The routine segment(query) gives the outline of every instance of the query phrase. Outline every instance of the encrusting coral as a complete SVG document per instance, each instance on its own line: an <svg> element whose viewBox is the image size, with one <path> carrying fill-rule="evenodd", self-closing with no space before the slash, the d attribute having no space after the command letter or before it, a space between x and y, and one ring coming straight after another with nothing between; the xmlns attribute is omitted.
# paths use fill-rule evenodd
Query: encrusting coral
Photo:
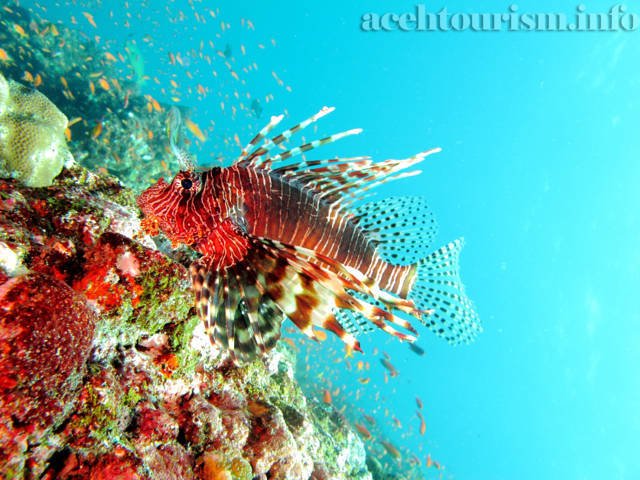
<svg viewBox="0 0 640 480"><path fill-rule="evenodd" d="M48 186L60 172L64 164L73 158L67 147L64 134L68 121L66 116L44 95L36 90L9 79L0 74L0 166L3 176L9 175L17 178L27 185L33 187Z"/></svg>
<svg viewBox="0 0 640 480"><path fill-rule="evenodd" d="M241 368L232 367L226 355L211 345L193 309L187 273L178 256L173 260L156 249L152 240L142 233L131 192L110 177L95 176L77 165L64 169L49 188L28 188L13 179L0 179L0 331L6 342L0 342L0 387L4 403L0 401L0 470L6 478L93 479L254 479L372 479L366 467L363 443L337 412L318 411L313 401L307 400L293 376L295 358L285 342L265 358Z"/></svg>

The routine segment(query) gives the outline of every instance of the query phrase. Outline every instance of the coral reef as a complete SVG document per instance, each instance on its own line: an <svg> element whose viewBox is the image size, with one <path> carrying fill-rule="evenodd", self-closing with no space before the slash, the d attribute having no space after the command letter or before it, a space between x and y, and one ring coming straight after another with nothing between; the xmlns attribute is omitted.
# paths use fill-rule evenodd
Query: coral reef
<svg viewBox="0 0 640 480"><path fill-rule="evenodd" d="M46 96L34 89L25 86L10 79L8 81L0 72L0 170L19 179L29 186L37 187L50 185L54 177L59 174L64 164L73 158L67 148L64 134L67 124L67 118Z"/></svg>
<svg viewBox="0 0 640 480"><path fill-rule="evenodd" d="M265 359L240 368L233 367L224 354L211 345L191 307L192 295L179 251L175 261L156 249L153 240L143 235L133 205L133 194L114 179L93 174L74 164L46 188L28 188L11 179L0 180L0 304L2 337L0 363L0 387L4 392L0 410L0 468L8 478L207 478L250 479L264 475L274 479L337 478L369 479L362 442L333 407L307 400L293 377L295 357L286 342Z"/></svg>

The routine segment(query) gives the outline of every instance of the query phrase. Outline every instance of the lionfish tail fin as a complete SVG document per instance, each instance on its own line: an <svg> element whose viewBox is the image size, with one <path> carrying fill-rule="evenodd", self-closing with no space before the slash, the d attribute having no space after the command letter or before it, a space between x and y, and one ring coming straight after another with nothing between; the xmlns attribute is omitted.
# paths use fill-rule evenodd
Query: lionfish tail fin
<svg viewBox="0 0 640 480"><path fill-rule="evenodd" d="M462 239L458 239L435 251L417 263L417 275L409 297L424 314L420 320L437 335L447 340L450 344L469 343L482 331L479 317L472 302L467 296L459 274L459 256L464 243Z"/></svg>

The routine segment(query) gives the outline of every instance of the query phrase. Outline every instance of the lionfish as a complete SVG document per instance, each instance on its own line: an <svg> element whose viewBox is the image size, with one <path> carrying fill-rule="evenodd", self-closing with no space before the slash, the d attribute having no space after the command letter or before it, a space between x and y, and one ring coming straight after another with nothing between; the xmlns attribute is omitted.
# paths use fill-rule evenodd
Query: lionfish
<svg viewBox="0 0 640 480"><path fill-rule="evenodd" d="M269 139L269 134L284 117L276 116L246 145L237 159L228 167L214 167L203 172L195 169L188 153L177 145L181 123L179 111L173 108L168 118L168 132L173 153L177 156L182 169L169 184L162 179L141 194L137 202L144 215L143 226L152 236L162 231L174 245L186 244L202 255L190 267L196 310L213 342L229 352L236 365L248 362L273 348L280 337L282 321L287 317L306 335L315 340L318 327L332 332L346 343L348 351L361 351L356 335L378 328L404 341L415 342L417 332L404 315L413 317L452 344L471 341L481 329L479 319L459 277L458 259L463 243L460 238L426 255L437 226L422 197L401 197L362 202L372 189L386 182L421 173L410 168L441 149L428 150L402 160L391 159L375 163L368 157L291 161L294 157L362 131L356 128L284 150L281 145L290 137L334 110L325 106L317 114Z"/></svg>

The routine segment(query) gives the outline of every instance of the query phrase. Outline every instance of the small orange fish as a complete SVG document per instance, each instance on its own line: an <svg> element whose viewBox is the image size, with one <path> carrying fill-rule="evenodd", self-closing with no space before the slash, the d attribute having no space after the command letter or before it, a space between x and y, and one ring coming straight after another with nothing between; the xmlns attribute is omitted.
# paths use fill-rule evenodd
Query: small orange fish
<svg viewBox="0 0 640 480"><path fill-rule="evenodd" d="M25 81L32 82L34 81L34 77L33 76L29 71L25 71L23 75L23 78Z"/></svg>
<svg viewBox="0 0 640 480"><path fill-rule="evenodd" d="M394 458L399 459L401 458L401 454L399 450L392 444L389 442L381 440L380 442L387 452L394 457Z"/></svg>
<svg viewBox="0 0 640 480"><path fill-rule="evenodd" d="M54 24L51 24L51 26L50 30L52 35L54 36L58 36L59 34L59 32L57 28Z"/></svg>
<svg viewBox="0 0 640 480"><path fill-rule="evenodd" d="M13 26L15 31L22 37L24 38L28 37L28 35L25 31L23 27L17 24L14 24Z"/></svg>
<svg viewBox="0 0 640 480"><path fill-rule="evenodd" d="M97 25L92 15L88 12L82 12L83 15L91 25L95 28L97 28Z"/></svg>
<svg viewBox="0 0 640 480"><path fill-rule="evenodd" d="M281 340L286 343L291 347L295 350L293 351L299 352L300 350L296 343L290 338L287 337Z"/></svg>
<svg viewBox="0 0 640 480"><path fill-rule="evenodd" d="M424 418L420 411L418 410L416 413L418 417L420 420L420 426L419 431L421 435L424 435L426 431L426 423Z"/></svg>
<svg viewBox="0 0 640 480"><path fill-rule="evenodd" d="M94 139L98 138L102 132L103 128L102 122L101 121L97 123L92 130L91 138Z"/></svg>
<svg viewBox="0 0 640 480"><path fill-rule="evenodd" d="M154 135L152 130L148 130L147 135L149 140L152 140L154 137Z"/></svg>
<svg viewBox="0 0 640 480"><path fill-rule="evenodd" d="M106 59L110 61L115 62L117 61L117 59L113 54L109 52L105 52L104 56L105 56Z"/></svg>
<svg viewBox="0 0 640 480"><path fill-rule="evenodd" d="M395 368L387 358L384 358L380 360L381 364L388 370L391 377L396 377L398 376L398 372Z"/></svg>
<svg viewBox="0 0 640 480"><path fill-rule="evenodd" d="M396 428L400 429L402 428L402 424L398 418L394 416L392 416L392 418Z"/></svg>
<svg viewBox="0 0 640 480"><path fill-rule="evenodd" d="M324 403L329 405L332 404L332 397L330 392L326 389L324 389L323 392L323 401Z"/></svg>
<svg viewBox="0 0 640 480"><path fill-rule="evenodd" d="M421 409L423 408L423 404L422 400L418 397L416 397L416 403L419 409Z"/></svg>
<svg viewBox="0 0 640 480"><path fill-rule="evenodd" d="M61 84L63 85L65 89L68 89L68 83L65 77L61 76L60 79Z"/></svg>
<svg viewBox="0 0 640 480"><path fill-rule="evenodd" d="M108 81L103 77L101 77L98 81L99 84L102 89L106 91L109 91L111 87Z"/></svg>
<svg viewBox="0 0 640 480"><path fill-rule="evenodd" d="M0 61L6 62L10 61L10 58L7 52L2 48L0 48Z"/></svg>
<svg viewBox="0 0 640 480"><path fill-rule="evenodd" d="M43 80L42 79L41 75L38 72L35 77L33 83L35 87L37 87L41 85Z"/></svg>
<svg viewBox="0 0 640 480"><path fill-rule="evenodd" d="M368 384L370 382L370 378L369 377L366 377L358 379L358 382L364 385Z"/></svg>
<svg viewBox="0 0 640 480"><path fill-rule="evenodd" d="M206 138L204 134L196 123L187 118L188 119L184 119L185 126L187 127L192 134L202 142L203 142L207 139Z"/></svg>
<svg viewBox="0 0 640 480"><path fill-rule="evenodd" d="M95 95L95 90L96 92L95 86L93 82L94 81L90 81L89 83L90 91L92 95Z"/></svg>
<svg viewBox="0 0 640 480"><path fill-rule="evenodd" d="M438 469L436 470L440 470L443 467L436 461L432 460L431 456L429 453L428 455L425 463L427 468L431 468L432 467Z"/></svg>
<svg viewBox="0 0 640 480"><path fill-rule="evenodd" d="M82 117L76 117L74 118L68 122L67 127L69 128L82 120Z"/></svg>
<svg viewBox="0 0 640 480"><path fill-rule="evenodd" d="M364 414L363 417L370 425L375 425L376 423L375 418L372 416Z"/></svg>
<svg viewBox="0 0 640 480"><path fill-rule="evenodd" d="M371 433L364 425L357 422L355 422L354 425L359 433L363 436L365 440L368 440L372 438L372 434Z"/></svg>

